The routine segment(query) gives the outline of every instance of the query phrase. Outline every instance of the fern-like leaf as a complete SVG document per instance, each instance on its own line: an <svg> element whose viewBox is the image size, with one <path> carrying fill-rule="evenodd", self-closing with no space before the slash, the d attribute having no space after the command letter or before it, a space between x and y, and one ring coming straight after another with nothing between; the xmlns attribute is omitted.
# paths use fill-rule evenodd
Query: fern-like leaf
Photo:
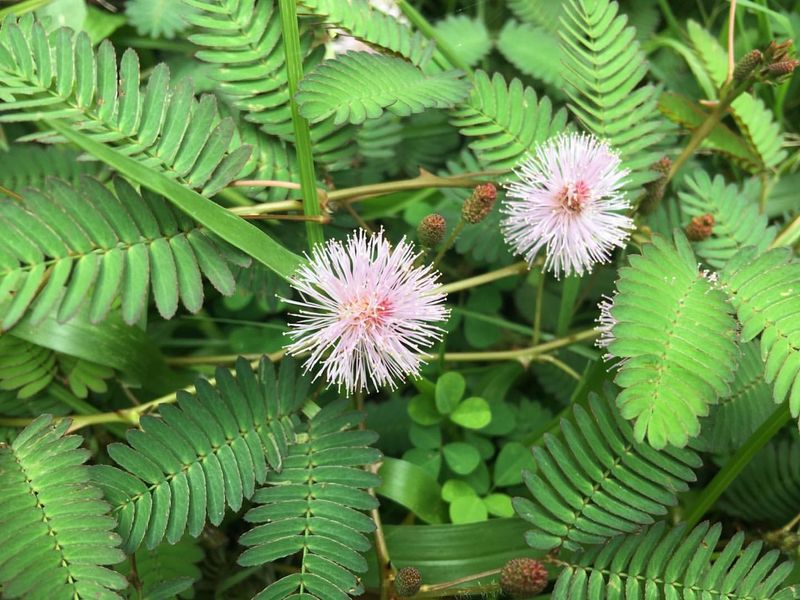
<svg viewBox="0 0 800 600"><path fill-rule="evenodd" d="M135 27L140 35L144 35L154 38L163 37L167 39L173 39L179 33L186 29L188 25L186 18L189 9L181 5L180 1L170 0L128 0L125 5L125 13L130 24Z"/></svg>
<svg viewBox="0 0 800 600"><path fill-rule="evenodd" d="M609 353L622 361L615 382L623 388L616 401L623 417L634 421L634 434L638 441L646 439L657 449L670 444L681 447L700 432L699 418L708 414L710 406L729 394L738 350L736 342L736 324L725 295L699 272L696 259L686 238L676 232L675 247L659 235L643 247L641 255L630 256L630 266L621 269L611 315L615 323L612 329L613 340L608 347Z"/></svg>
<svg viewBox="0 0 800 600"><path fill-rule="evenodd" d="M518 70L556 88L560 88L562 84L562 52L557 34L542 27L510 20L504 26L499 35L497 42L498 49L508 61L512 63Z"/></svg>
<svg viewBox="0 0 800 600"><path fill-rule="evenodd" d="M773 114L759 98L749 93L744 93L734 100L731 106L731 111L738 127L755 155L760 159L752 170L757 172L776 167L788 154L783 148L784 137L779 123L775 121ZM727 80L727 52L706 29L690 19L687 23L687 31L697 54L705 67L707 74L718 88Z"/></svg>
<svg viewBox="0 0 800 600"><path fill-rule="evenodd" d="M297 97L301 114L312 122L319 122L333 115L335 124L349 122L357 125L371 118L378 118L386 110L399 116L406 116L432 108L451 108L468 94L469 85L457 70L427 76L416 67L401 59L364 52L350 52L333 60L325 61L301 81Z"/></svg>
<svg viewBox="0 0 800 600"><path fill-rule="evenodd" d="M486 168L511 170L540 143L565 129L567 114L563 109L553 114L552 104L546 96L539 100L533 88L524 87L518 79L514 79L508 85L500 74L495 74L491 79L484 71L476 71L470 97L452 112L452 121L466 137L478 138L469 145Z"/></svg>
<svg viewBox="0 0 800 600"><path fill-rule="evenodd" d="M791 250L786 248L774 249L759 255L755 248L747 248L731 259L721 275L721 280L730 296L742 328L742 341L749 341L761 334L760 346L762 358L765 363L765 380L773 386L773 397L776 403L781 403L788 397L792 417L800 416L800 296L796 293L800 282L800 262L793 259Z"/></svg>
<svg viewBox="0 0 800 600"><path fill-rule="evenodd" d="M4 541L0 550L0 581L4 598L35 598L44 600L104 598L120 598L116 591L128 587L125 578L104 566L121 562L125 557L118 547L120 539L113 531L115 524L109 514L109 506L101 500L101 491L90 483L90 470L82 464L89 458L89 451L77 448L83 440L78 436L64 436L71 423L67 419L53 425L52 417L43 414L19 434L10 446L0 444L0 487L3 497L3 508L0 517L0 535Z"/></svg>
<svg viewBox="0 0 800 600"><path fill-rule="evenodd" d="M715 507L727 514L751 523L761 523L776 526L783 525L797 515L800 502L800 440L796 439L772 440L755 455L752 460L726 490Z"/></svg>
<svg viewBox="0 0 800 600"><path fill-rule="evenodd" d="M713 215L714 221L711 238L694 243L694 248L699 257L713 267L720 268L746 246L755 246L759 252L765 251L775 237L774 227L768 227L767 217L759 212L757 202L752 195L732 184L726 186L723 177L717 174L712 181L706 172L698 171L684 180L689 192L680 192L681 208L688 220L708 214Z"/></svg>
<svg viewBox="0 0 800 600"><path fill-rule="evenodd" d="M188 537L184 537L175 545L161 544L151 552L141 547L135 554L136 575L141 584L142 597L147 600L167 600L176 598L190 598L192 585L200 579L202 574L197 564L203 560L204 554L198 542ZM130 562L124 562L116 568L126 576L130 576Z"/></svg>
<svg viewBox="0 0 800 600"><path fill-rule="evenodd" d="M695 480L694 470L701 465L698 455L687 449L668 448L660 452L634 439L630 425L618 416L610 401L591 394L589 401L591 412L578 405L573 408L573 421L563 419L560 426L563 441L550 434L545 434L543 446L532 449L537 471L522 474L533 499L515 498L513 502L517 514L533 526L526 534L527 543L535 548L548 551L560 547L575 550L585 545L599 544L619 534L633 533L654 522L653 516L666 515L666 507L676 505L676 493L689 489L687 483Z"/></svg>
<svg viewBox="0 0 800 600"><path fill-rule="evenodd" d="M757 343L753 341L741 345L741 356L735 368L735 377L731 387L731 393L718 404L712 408L709 416L702 421L700 438L696 442L702 450L721 454L732 452L740 447L770 415L774 410L771 387L764 381L764 366Z"/></svg>
<svg viewBox="0 0 800 600"><path fill-rule="evenodd" d="M559 28L560 22L560 17L563 12L563 6L566 0L507 0L508 8L523 22L542 27L552 32L556 32Z"/></svg>
<svg viewBox="0 0 800 600"><path fill-rule="evenodd" d="M620 153L624 166L632 171L625 187L633 189L656 177L649 167L660 157L652 148L663 137L661 121L653 116L657 114L658 90L652 85L639 86L648 71L648 65L636 39L636 30L632 27L626 27L628 17L618 14L618 3L608 0L567 0L561 20L563 26L560 32L566 70L564 77L571 86L567 90L571 100L570 108L588 130L606 141Z"/></svg>
<svg viewBox="0 0 800 600"><path fill-rule="evenodd" d="M435 45L419 32L413 32L408 25L395 17L384 13L374 8L369 0L348 0L344 2L340 0L299 0L300 10L305 9L311 14L323 17L327 23L345 30L352 36L372 46L406 58L413 64L421 68L428 63L435 49Z"/></svg>
<svg viewBox="0 0 800 600"><path fill-rule="evenodd" d="M264 487L257 491L254 500L261 505L248 512L245 519L258 525L240 537L240 542L249 548L240 556L239 563L245 566L259 565L302 552L301 571L276 581L257 596L260 600L302 597L323 600L345 600L364 591L355 573L366 571L367 563L361 554L370 548L370 543L365 535L374 529L374 522L360 511L376 508L379 503L365 490L379 485L379 477L359 468L376 462L380 457L380 451L369 447L378 437L371 431L352 431L363 419L363 414L346 410L346 403L340 402L325 407L310 420L304 441L292 447L281 472L270 474Z"/></svg>
<svg viewBox="0 0 800 600"><path fill-rule="evenodd" d="M609 598L632 600L642 598L724 598L728 600L787 600L800 597L800 590L795 586L778 589L792 570L791 562L780 562L780 551L772 550L762 555L763 542L757 542L744 546L744 532L735 534L717 555L716 551L722 529L719 524L710 527L706 522L687 533L684 526L670 529L662 522L636 535L617 537L598 547L590 549L573 557L558 579L552 595L553 600L602 600Z"/></svg>
<svg viewBox="0 0 800 600"><path fill-rule="evenodd" d="M469 66L473 66L477 64L488 55L492 48L492 41L486 26L482 20L469 18L465 15L451 15L436 24L435 29L449 47L458 53L460 59Z"/></svg>
<svg viewBox="0 0 800 600"><path fill-rule="evenodd" d="M229 150L235 129L232 119L219 119L214 95L205 95L198 101L194 98L191 80L184 80L176 86L169 85L169 71L165 64L158 64L151 73L145 91L140 90L139 58L132 49L124 52L118 68L114 46L106 40L94 52L87 34L63 28L48 37L41 24L28 15L17 21L8 17L0 29L0 95L10 99L0 105L0 122L31 121L41 122L46 126L47 120L57 119L69 122L97 141L110 145L116 149L208 196L216 193L239 175L251 152L250 147L240 146Z"/></svg>
<svg viewBox="0 0 800 600"><path fill-rule="evenodd" d="M102 465L93 468L94 478L112 505L126 552L133 552L143 543L151 550L164 540L175 544L186 532L195 537L200 534L207 520L217 526L222 520L226 506L238 511L244 498L252 498L256 483L264 483L269 468L281 469L289 444L294 442L294 425L291 418L306 398L306 385L295 378L293 361L283 361L279 379L268 359L262 358L256 378L247 360L240 358L236 364L236 379L225 368L216 370L216 388L203 378L195 383L196 394L178 391L178 406L166 405L159 407L160 417L142 416L139 429L128 431L128 444L117 443L107 446L108 454L123 469Z"/></svg>
<svg viewBox="0 0 800 600"><path fill-rule="evenodd" d="M212 76L217 82L219 92L244 114L245 119L256 124L267 134L292 143L294 136L279 10L273 0L183 0L183 4L192 11L185 18L201 31L190 36L190 40L201 49L196 57L215 66ZM331 169L348 166L354 155L353 132L327 121L311 129L316 159ZM312 39L309 35L302 35L301 40L307 70L321 58L318 52L308 56ZM292 161L291 151L271 143L275 157L264 157L267 162ZM265 143L258 149L263 151Z"/></svg>
<svg viewBox="0 0 800 600"><path fill-rule="evenodd" d="M19 191L28 186L41 187L47 177L56 177L74 184L78 183L83 175L100 176L104 166L98 162L78 160L79 152L69 147L54 146L44 147L32 144L12 144L7 153L2 155L0 162L0 185L10 190Z"/></svg>
<svg viewBox="0 0 800 600"><path fill-rule="evenodd" d="M23 191L23 200L0 199L0 222L11 234L0 242L0 306L3 317L0 328L9 329L29 310L34 325L55 312L60 323L74 318L83 306L88 306L89 320L95 323L105 319L118 297L122 302L122 315L128 324L136 323L141 316L151 287L157 308L164 318L171 318L177 310L179 298L188 310L195 312L201 308L203 299L202 273L223 294L231 295L236 286L226 260L249 264L249 260L212 238L187 217L162 199L147 191L140 196L125 180L115 180L116 194L87 176L78 190L56 179L47 180L45 191L30 189Z"/></svg>

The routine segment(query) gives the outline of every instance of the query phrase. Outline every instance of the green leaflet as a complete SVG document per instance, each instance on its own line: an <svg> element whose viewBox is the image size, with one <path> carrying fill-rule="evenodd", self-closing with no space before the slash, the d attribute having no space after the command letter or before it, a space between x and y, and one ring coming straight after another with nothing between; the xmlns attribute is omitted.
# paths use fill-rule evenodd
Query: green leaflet
<svg viewBox="0 0 800 600"><path fill-rule="evenodd" d="M757 249L750 247L737 254L727 265L721 276L721 280L730 296L742 328L741 337L743 341L750 341L760 334L761 357L764 362L764 378L773 388L773 397L776 403L782 403L788 398L791 415L796 418L800 415L800 330L797 326L797 319L800 312L800 299L796 292L800 279L800 263L793 258L791 250L787 248L774 249L759 255Z"/></svg>
<svg viewBox="0 0 800 600"><path fill-rule="evenodd" d="M240 175L252 149L234 142L234 125L232 119L219 119L215 97L207 95L196 101L190 79L172 87L169 82L169 69L162 63L155 67L144 90L140 89L139 58L133 50L126 50L117 66L115 48L106 40L94 51L87 35L63 28L48 36L41 25L29 15L19 20L5 19L0 34L0 94L10 99L0 105L0 122L40 122L64 134L52 125L57 120L71 124L74 130L79 122L82 134L101 144L119 150L140 164L146 164L150 173L159 172L210 197ZM49 136L39 133L24 139L39 139Z"/></svg>
<svg viewBox="0 0 800 600"><path fill-rule="evenodd" d="M708 414L709 406L728 394L738 351L736 342L737 328L725 295L699 272L696 259L685 237L676 231L674 246L659 236L653 237L653 243L644 245L641 255L630 256L630 265L620 269L616 295L610 313L614 321L609 353L621 363L614 382L623 388L617 399L617 404L623 417L633 421L635 439L646 440L657 449L671 445L682 447L701 432L699 418Z"/></svg>
<svg viewBox="0 0 800 600"><path fill-rule="evenodd" d="M588 130L611 145L621 156L623 166L631 171L625 187L632 190L656 177L650 168L661 156L651 148L663 138L663 127L660 119L655 118L659 92L652 84L640 85L648 70L647 62L636 38L636 28L627 27L627 17L618 14L618 4L609 0L566 0L559 30L565 67L563 76L570 85L567 90L571 101L570 109Z"/></svg>
<svg viewBox="0 0 800 600"><path fill-rule="evenodd" d="M241 358L236 362L236 379L225 369L216 369L216 388L204 379L197 380L195 394L178 391L177 406L163 405L159 407L160 418L147 415L141 418L140 429L128 430L128 444L110 444L107 449L110 456L122 469L104 465L92 467L93 479L103 490L118 521L118 529L126 552L133 552L143 543L151 550L165 539L174 544L187 532L195 538L201 533L207 520L216 526L221 522L227 506L236 511L242 506L243 499L252 497L256 484L264 482L269 469L281 469L290 444L294 443L295 427L291 417L306 399L306 385L296 380L293 361L283 361L277 378L272 364L264 357L255 376L248 362Z"/></svg>
<svg viewBox="0 0 800 600"><path fill-rule="evenodd" d="M568 565L561 573L552 594L553 600L599 600L612 597L631 600L644 597L689 598L723 597L732 600L787 600L799 597L795 586L778 589L792 570L792 563L780 561L780 552L774 549L762 555L763 542L757 542L744 546L744 532L739 532L727 542L719 553L715 553L722 529L721 525L702 524L687 532L685 526L668 529L666 523L662 522L637 534L613 538L605 544L580 553L568 561Z"/></svg>
<svg viewBox="0 0 800 600"><path fill-rule="evenodd" d="M510 170L535 149L536 145L565 130L567 114L562 108L554 114L551 102L546 96L539 99L532 88L526 87L517 79L512 79L508 85L500 74L494 74L491 78L484 71L476 71L470 96L451 112L452 122L464 136L476 139L469 144L485 168ZM518 113L520 105L526 107L522 115Z"/></svg>
<svg viewBox="0 0 800 600"><path fill-rule="evenodd" d="M171 201L191 218L202 224L222 239L251 256L284 278L288 278L298 267L302 259L276 242L261 230L200 195L165 176L157 173L124 155L59 122L55 121L49 125L75 144L99 158L127 177Z"/></svg>
<svg viewBox="0 0 800 600"><path fill-rule="evenodd" d="M125 557L118 547L121 539L113 533L114 521L109 514L109 506L101 500L100 490L90 482L90 470L82 464L90 457L87 450L77 449L83 439L78 436L64 436L70 423L67 419L53 425L52 417L43 414L19 434L9 447L0 443L0 487L3 491L3 513L0 517L0 535L5 539L0 554L0 580L5 598L120 598L114 591L126 589L128 582L124 577L105 567L122 561Z"/></svg>
<svg viewBox="0 0 800 600"><path fill-rule="evenodd" d="M385 110L400 116L406 116L432 108L451 108L468 94L469 83L461 78L461 72L451 71L427 76L416 67L398 58L363 52L351 52L323 63L304 77L296 97L302 114L312 122L319 122L333 115L335 124L348 122L356 124L381 116Z"/></svg>
<svg viewBox="0 0 800 600"><path fill-rule="evenodd" d="M556 88L560 88L563 84L562 68L562 51L557 34L544 28L530 24L509 20L504 26L499 35L497 42L498 50L520 71Z"/></svg>
<svg viewBox="0 0 800 600"><path fill-rule="evenodd" d="M741 189L734 185L725 185L724 179L718 175L712 180L705 171L698 171L683 180L688 190L679 193L682 212L690 219L708 214L713 215L714 223L711 237L693 244L695 253L712 267L720 268L746 246L756 246L759 252L764 252L775 238L775 227L768 227L768 220L766 216L759 213L756 194L747 192L753 190L752 186Z"/></svg>
<svg viewBox="0 0 800 600"><path fill-rule="evenodd" d="M0 197L0 222L11 234L0 245L0 285L16 293L0 304L5 309L0 328L9 330L26 314L31 314L30 323L35 326L53 314L60 323L67 322L84 310L93 324L103 321L120 300L124 319L129 325L138 322L147 306L148 293L152 294L163 318L171 318L177 310L179 297L187 310L197 312L203 304L203 285L201 274L225 295L231 295L236 287L227 262L249 263L249 259L233 255L184 214L175 210L162 199L147 191L140 195L122 179L115 180L115 194L93 179L85 177L79 189L56 179L48 179L41 190L25 189L22 200Z"/></svg>
<svg viewBox="0 0 800 600"><path fill-rule="evenodd" d="M545 433L542 446L533 448L536 471L522 473L532 499L518 498L513 499L515 512L533 528L526 532L526 541L533 548L548 551L562 547L574 551L586 545L600 544L617 535L633 533L654 522L656 517L667 514L666 507L677 504L676 492L688 490L687 484L695 480L694 470L701 465L699 457L688 449L668 448L658 452L646 443L635 440L630 425L618 416L610 400L591 393L589 397L590 412L579 405L573 406L573 419L562 419L560 425L561 438Z"/></svg>
<svg viewBox="0 0 800 600"><path fill-rule="evenodd" d="M374 530L373 520L361 512L378 507L378 501L365 490L378 486L380 478L362 468L378 461L382 454L369 446L378 438L373 432L353 429L364 419L364 414L347 410L347 401L340 401L326 406L309 421L305 440L292 446L280 472L270 473L265 485L255 493L254 501L260 505L250 510L245 517L247 521L258 524L240 538L240 543L248 547L239 557L239 564L246 566L261 565L302 551L301 570L272 583L256 597L261 599L286 597L298 593L322 600L343 600L363 592L362 584L354 574L367 571L367 564L362 554L370 548L370 542L366 535Z"/></svg>
<svg viewBox="0 0 800 600"><path fill-rule="evenodd" d="M458 52L460 58L470 67L474 66L490 53L493 44L485 24L477 19L472 19L464 15L451 15L436 24L436 31L452 49Z"/></svg>

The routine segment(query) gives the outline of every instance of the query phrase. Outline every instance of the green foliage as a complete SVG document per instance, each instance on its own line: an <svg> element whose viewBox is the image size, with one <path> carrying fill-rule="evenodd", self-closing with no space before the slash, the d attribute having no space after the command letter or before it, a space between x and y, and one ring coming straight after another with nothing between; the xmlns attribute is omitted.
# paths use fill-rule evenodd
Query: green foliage
<svg viewBox="0 0 800 600"><path fill-rule="evenodd" d="M193 597L191 589L194 583L201 578L201 570L196 564L203 560L203 550L196 541L187 536L174 545L160 543L152 552L141 548L135 554L136 575L142 586L142 597L147 600L165 600L176 597L185 598ZM117 569L129 578L131 561L120 564Z"/></svg>
<svg viewBox="0 0 800 600"><path fill-rule="evenodd" d="M731 385L731 393L711 409L709 416L702 421L701 437L695 441L705 450L717 453L733 452L742 445L757 428L764 422L774 409L771 388L764 380L764 366L757 343L752 341L740 345L741 355L736 365L734 379Z"/></svg>
<svg viewBox="0 0 800 600"><path fill-rule="evenodd" d="M160 37L171 39L187 28L187 8L181 5L181 1L169 0L129 0L125 5L125 13L131 25L135 27L140 34L155 38Z"/></svg>
<svg viewBox="0 0 800 600"><path fill-rule="evenodd" d="M556 88L561 87L563 83L561 62L562 58L562 52L557 34L544 28L526 23L519 23L512 20L507 22L501 31L497 43L498 49L505 57L511 63L520 71Z"/></svg>
<svg viewBox="0 0 800 600"><path fill-rule="evenodd" d="M563 12L564 0L508 0L508 5L510 9L521 21L546 28L551 31L555 31L558 29L560 22L559 18Z"/></svg>
<svg viewBox="0 0 800 600"><path fill-rule="evenodd" d="M90 322L103 321L120 298L123 318L129 325L139 321L147 304L149 286L161 316L171 318L177 310L179 298L189 311L197 312L203 304L202 273L223 295L234 293L234 279L226 262L250 262L227 246L216 241L194 223L183 213L176 211L162 199L145 190L141 196L122 179L115 180L116 194L92 178L83 178L81 187L76 189L57 179L48 179L43 190L26 189L22 201L0 198L0 213L8 230L15 233L0 244L1 287L3 291L0 307L5 308L2 329L10 329L28 312L34 325L54 313L60 323L75 317L83 307L87 306Z"/></svg>
<svg viewBox="0 0 800 600"><path fill-rule="evenodd" d="M671 530L662 522L635 535L615 537L605 544L576 555L559 577L552 595L557 600L601 599L611 597L630 599L641 598L643 593L651 597L681 598L705 598L722 597L732 600L786 600L799 597L800 591L795 586L779 588L792 570L792 563L780 561L780 552L772 550L762 555L763 543L757 542L744 546L744 533L739 532L715 555L722 529L719 524L710 527L705 522L688 533L682 525Z"/></svg>
<svg viewBox="0 0 800 600"><path fill-rule="evenodd" d="M285 577L270 585L257 596L261 600L293 597L297 594L322 600L343 600L363 592L363 587L355 573L366 572L367 564L361 554L370 548L370 543L365 535L374 529L374 522L360 511L375 509L379 503L365 490L378 485L378 477L360 468L379 461L380 452L369 447L378 437L371 431L353 430L363 419L363 414L346 410L346 402L327 405L309 421L304 440L292 446L281 471L270 473L265 486L258 490L253 499L259 506L250 510L245 517L249 522L258 524L239 539L247 547L238 560L244 566L262 565L296 553L302 553L300 571Z"/></svg>
<svg viewBox="0 0 800 600"><path fill-rule="evenodd" d="M717 504L716 508L727 514L747 522L782 526L797 515L797 508L800 503L800 442L796 437L792 439L773 440L761 450L728 489Z"/></svg>
<svg viewBox="0 0 800 600"><path fill-rule="evenodd" d="M477 139L469 144L485 168L509 170L515 166L540 143L565 129L567 112L562 109L553 114L552 104L546 96L539 99L532 88L526 87L516 78L508 85L500 74L494 74L491 78L484 71L476 71L471 95L452 112L452 121L464 136ZM524 113L519 112L519 106L525 107Z"/></svg>
<svg viewBox="0 0 800 600"><path fill-rule="evenodd" d="M231 147L235 126L230 118L219 120L215 97L208 95L195 99L190 81L185 80L175 86L169 85L169 71L165 64L158 65L150 74L145 91L140 90L139 58L133 50L125 50L118 68L114 46L106 40L94 51L87 35L62 28L49 37L41 25L27 17L18 21L6 19L0 30L0 97L6 101L0 105L0 122L36 121L48 128L48 122L56 119L76 125L93 140L102 142L190 187L202 190L204 195L213 195L239 175L251 152L248 146Z"/></svg>
<svg viewBox="0 0 800 600"><path fill-rule="evenodd" d="M774 401L781 404L788 397L792 416L797 417L800 413L800 331L797 326L797 316L800 311L800 299L795 292L800 281L800 263L793 259L791 251L785 248L775 249L759 255L755 248L747 248L730 260L721 275L721 281L730 296L741 326L741 339L746 342L761 334L760 345L766 383L772 384Z"/></svg>
<svg viewBox="0 0 800 600"><path fill-rule="evenodd" d="M68 385L74 395L81 398L87 397L89 391L104 392L107 388L105 381L114 376L114 371L108 367L67 355L55 352L48 348L31 343L6 333L0 339L0 390L14 391L18 399L26 399L32 397L49 386L55 381Z"/></svg>
<svg viewBox="0 0 800 600"><path fill-rule="evenodd" d="M492 48L492 41L484 23L479 20L470 18L465 15L452 15L436 24L436 31L450 47L456 50L464 63L471 67L477 64L488 55Z"/></svg>
<svg viewBox="0 0 800 600"><path fill-rule="evenodd" d="M787 153L782 148L784 140L780 125L774 119L772 111L768 110L762 101L757 97L748 93L744 93L732 102L731 108L735 121L753 153L759 158L752 171L761 171L773 168L785 158ZM688 20L687 30L698 57L706 69L706 73L716 86L721 86L727 78L727 52L714 37L693 20Z"/></svg>
<svg viewBox="0 0 800 600"><path fill-rule="evenodd" d="M297 100L302 115L315 124L333 115L335 124L349 122L355 124L363 123L366 119L379 118L385 109L399 116L406 116L432 108L451 108L467 95L468 85L456 70L427 76L416 67L400 59L366 52L350 52L334 60L324 62L304 78L300 85Z"/></svg>
<svg viewBox="0 0 800 600"><path fill-rule="evenodd" d="M367 43L371 46L382 49L406 58L415 66L424 67L429 61L435 48L434 44L418 31L413 32L409 26L397 18L374 8L368 0L348 0L344 3L340 0L299 0L300 7L307 9L311 14L322 16L328 24L340 27L354 37Z"/></svg>
<svg viewBox="0 0 800 600"><path fill-rule="evenodd" d="M737 355L736 325L724 294L699 272L696 259L685 237L676 232L674 247L662 237L654 237L653 243L643 246L641 256L630 256L630 266L621 268L611 314L615 323L611 330L614 339L608 347L609 353L621 362L615 382L624 388L616 400L622 416L634 422L634 435L639 442L645 439L656 448L663 448L670 444L683 447L700 432L699 417L707 415L711 404L728 395Z"/></svg>
<svg viewBox="0 0 800 600"><path fill-rule="evenodd" d="M187 533L197 538L207 521L217 526L224 517L226 506L238 512L244 499L252 498L256 484L264 483L269 469L280 469L295 437L295 427L291 417L306 399L306 386L295 378L293 362L282 362L280 376L276 378L273 366L266 357L260 361L257 377L245 359L236 361L236 379L225 369L217 369L214 388L205 378L195 383L195 394L178 391L178 406L166 405L159 407L160 417L142 416L139 429L128 430L127 444L117 443L107 446L108 454L122 469L104 465L93 466L93 479L103 490L113 509L126 552L133 552L143 543L151 550L165 539L174 545Z"/></svg>
<svg viewBox="0 0 800 600"><path fill-rule="evenodd" d="M42 415L22 431L10 445L0 444L0 486L3 496L3 510L0 519L0 533L5 541L0 556L0 581L5 598L39 598L56 599L121 598L115 591L128 587L125 578L105 567L122 561L125 557L119 549L120 539L113 531L116 522L109 514L109 506L101 500L101 491L90 483L90 470L82 464L89 458L89 451L76 448L83 442L81 436L65 435L70 423L67 419L54 424L50 415Z"/></svg>
<svg viewBox="0 0 800 600"><path fill-rule="evenodd" d="M83 175L100 176L103 169L101 164L96 162L78 160L79 153L70 148L57 146L45 147L32 144L13 144L6 153L0 155L0 185L12 191L19 191L28 186L41 187L47 177L55 177L67 181L73 184L77 184Z"/></svg>
<svg viewBox="0 0 800 600"><path fill-rule="evenodd" d="M744 190L734 185L725 185L724 179L718 175L712 180L705 171L698 171L684 180L688 191L679 193L682 212L689 219L709 214L714 218L713 232L711 237L693 244L695 253L713 268L721 268L734 256L747 246L755 246L759 253L765 251L775 237L774 227L768 227L767 217L759 212L758 205L752 191L753 185Z"/></svg>
<svg viewBox="0 0 800 600"><path fill-rule="evenodd" d="M647 72L647 63L637 40L634 27L626 27L627 17L618 14L618 3L607 0L567 0L560 31L565 67L564 77L569 85L567 89L571 102L570 108L587 130L608 141L621 156L624 167L632 171L626 186L632 190L656 177L649 167L661 157L652 149L663 137L663 126L655 115L659 92L652 84L640 85Z"/></svg>
<svg viewBox="0 0 800 600"><path fill-rule="evenodd" d="M576 551L585 545L601 544L616 535L634 533L655 522L655 517L665 515L667 507L677 504L676 493L686 490L695 477L693 469L700 467L700 458L688 449L667 448L658 451L635 438L630 426L615 413L609 400L589 395L590 412L577 405L573 408L573 420L563 419L559 428L564 441L553 435L545 433L543 446L532 449L537 470L522 473L533 500L515 497L514 507L518 515L534 527L525 533L528 544L535 548L548 551L560 547Z"/></svg>

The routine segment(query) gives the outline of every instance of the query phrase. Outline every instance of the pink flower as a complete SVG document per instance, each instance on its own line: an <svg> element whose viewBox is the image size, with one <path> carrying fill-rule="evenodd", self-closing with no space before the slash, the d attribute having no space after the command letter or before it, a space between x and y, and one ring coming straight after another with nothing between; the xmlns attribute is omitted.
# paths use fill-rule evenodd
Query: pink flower
<svg viewBox="0 0 800 600"><path fill-rule="evenodd" d="M440 338L443 330L432 323L447 320L450 312L442 305L446 295L436 292L438 274L429 266L414 267L414 262L418 255L404 238L392 250L382 231L369 238L361 230L344 243L332 240L314 249L308 263L300 267L290 282L301 294L301 301L286 300L300 308L288 334L293 342L285 349L292 355L311 353L304 365L306 371L314 367L329 383L344 387L348 394L371 387L375 389L387 384L394 388L395 382L410 374L417 375L421 361L418 353Z"/></svg>
<svg viewBox="0 0 800 600"><path fill-rule="evenodd" d="M542 246L546 251L545 269L554 271L555 275L590 272L595 263L608 261L613 248L623 246L633 226L632 220L620 212L631 207L620 190L629 171L620 167L620 158L606 144L587 134L561 134L538 147L535 156L529 157L514 171L520 180L509 184L502 211L506 215L501 224L504 237L515 253L522 255L531 265Z"/></svg>

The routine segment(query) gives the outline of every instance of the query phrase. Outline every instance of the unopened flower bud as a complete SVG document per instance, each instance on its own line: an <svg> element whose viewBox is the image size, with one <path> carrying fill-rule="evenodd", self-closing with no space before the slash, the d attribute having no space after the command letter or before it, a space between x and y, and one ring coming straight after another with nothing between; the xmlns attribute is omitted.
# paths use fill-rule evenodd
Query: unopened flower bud
<svg viewBox="0 0 800 600"><path fill-rule="evenodd" d="M394 583L396 593L400 597L407 597L414 596L420 589L422 581L421 575L418 569L414 567L404 567L398 570Z"/></svg>
<svg viewBox="0 0 800 600"><path fill-rule="evenodd" d="M763 55L760 50L754 49L741 58L736 65L733 75L734 81L738 84L744 82L753 72L756 68L762 64L763 59Z"/></svg>
<svg viewBox="0 0 800 600"><path fill-rule="evenodd" d="M715 222L714 216L710 213L693 217L689 224L686 226L685 230L687 237L690 241L701 241L707 239L712 235Z"/></svg>
<svg viewBox="0 0 800 600"><path fill-rule="evenodd" d="M491 183L477 185L471 195L464 203L462 209L462 217L467 223L477 224L484 220L492 210L497 196L496 187Z"/></svg>
<svg viewBox="0 0 800 600"><path fill-rule="evenodd" d="M770 43L764 51L764 60L769 64L782 61L788 58L789 53L794 42L790 39L780 43L776 43L775 41L771 41Z"/></svg>
<svg viewBox="0 0 800 600"><path fill-rule="evenodd" d="M440 244L444 238L446 227L446 222L443 216L436 213L426 215L418 225L417 234L419 239L423 246L433 248Z"/></svg>
<svg viewBox="0 0 800 600"><path fill-rule="evenodd" d="M779 62L775 62L767 66L767 73L770 78L775 80L779 80L787 75L791 75L798 65L800 65L800 61L794 60L784 60Z"/></svg>
<svg viewBox="0 0 800 600"><path fill-rule="evenodd" d="M500 586L503 593L513 598L527 598L537 595L548 585L548 573L540 562L531 558L518 558L508 561L501 571Z"/></svg>

